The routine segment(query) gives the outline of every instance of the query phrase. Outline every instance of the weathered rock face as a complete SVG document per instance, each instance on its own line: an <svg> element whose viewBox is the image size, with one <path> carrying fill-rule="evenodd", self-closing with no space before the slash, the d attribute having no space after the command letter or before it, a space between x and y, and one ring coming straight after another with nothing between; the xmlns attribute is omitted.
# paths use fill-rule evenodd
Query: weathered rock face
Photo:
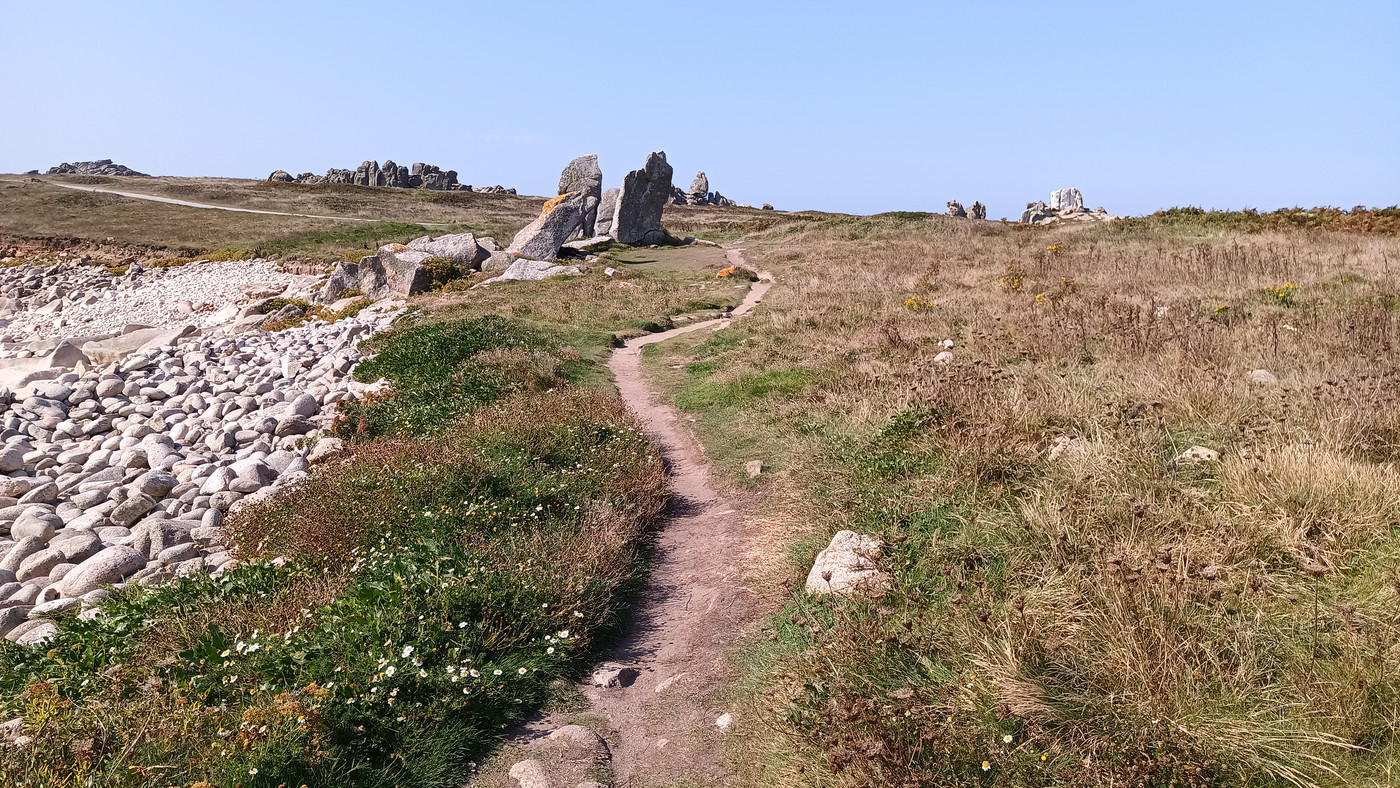
<svg viewBox="0 0 1400 788"><path fill-rule="evenodd" d="M384 176L377 161L365 161L357 168L353 181L354 185L365 186L385 186Z"/></svg>
<svg viewBox="0 0 1400 788"><path fill-rule="evenodd" d="M889 576L879 569L878 562L883 549L875 538L844 529L836 534L827 548L819 554L807 578L805 586L808 593L845 595L878 591L889 587L890 581Z"/></svg>
<svg viewBox="0 0 1400 788"><path fill-rule="evenodd" d="M520 230L506 251L517 258L540 261L552 261L557 257L561 247L581 227L591 199L585 192L572 192L555 198L545 203L540 216L533 222ZM596 201L592 206L596 212Z"/></svg>
<svg viewBox="0 0 1400 788"><path fill-rule="evenodd" d="M947 202L948 215L951 217L962 218L967 218L967 213L961 203L955 200L951 200Z"/></svg>
<svg viewBox="0 0 1400 788"><path fill-rule="evenodd" d="M354 171L343 169L331 168L327 172L323 179L325 183L350 185L354 183L355 175Z"/></svg>
<svg viewBox="0 0 1400 788"><path fill-rule="evenodd" d="M597 212L597 220L595 226L595 236L610 235L614 218L616 212L617 200L621 192L619 188L606 189L602 194Z"/></svg>
<svg viewBox="0 0 1400 788"><path fill-rule="evenodd" d="M619 242L634 245L659 243L667 239L667 235L661 227L661 219L664 208L672 192L672 167L667 163L664 151L650 154L643 168L629 172L625 177L617 202L610 234Z"/></svg>
<svg viewBox="0 0 1400 788"><path fill-rule="evenodd" d="M1062 211L1083 208L1083 199L1079 190L1072 188L1053 190L1048 206L1051 210Z"/></svg>
<svg viewBox="0 0 1400 788"><path fill-rule="evenodd" d="M980 220L986 220L986 206L977 201L969 208L969 214L970 218Z"/></svg>
<svg viewBox="0 0 1400 788"><path fill-rule="evenodd" d="M581 224L582 237L591 237L595 235L598 207L602 194L602 174L597 162L597 154L588 154L574 159L562 172L558 186L558 194L583 193L586 198L591 198L595 203L591 209L586 209Z"/></svg>
<svg viewBox="0 0 1400 788"><path fill-rule="evenodd" d="M397 188L409 188L410 172L408 168L397 164L391 160L386 160L381 169L383 177L383 186Z"/></svg>
<svg viewBox="0 0 1400 788"><path fill-rule="evenodd" d="M149 177L149 175L135 171L125 166L115 164L109 159L93 161L69 163L65 162L48 170L46 174L52 175L61 174L70 174L100 176L120 176Z"/></svg>
<svg viewBox="0 0 1400 788"><path fill-rule="evenodd" d="M288 173L279 169L270 174L267 179L270 182L294 182L296 179Z"/></svg>

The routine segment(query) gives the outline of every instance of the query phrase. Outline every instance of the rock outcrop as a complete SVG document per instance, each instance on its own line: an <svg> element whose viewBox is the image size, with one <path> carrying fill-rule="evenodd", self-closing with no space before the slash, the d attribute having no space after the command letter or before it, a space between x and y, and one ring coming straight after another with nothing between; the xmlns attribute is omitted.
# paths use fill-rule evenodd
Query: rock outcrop
<svg viewBox="0 0 1400 788"><path fill-rule="evenodd" d="M960 218L967 218L967 213L961 203L955 200L951 200L947 202L948 215L951 217Z"/></svg>
<svg viewBox="0 0 1400 788"><path fill-rule="evenodd" d="M279 169L270 174L267 179L270 182L295 182L297 179L285 171Z"/></svg>
<svg viewBox="0 0 1400 788"><path fill-rule="evenodd" d="M582 193L586 200L593 200L592 206L585 205L580 231L582 237L594 237L596 230L596 224L602 193L602 174L597 162L597 154L588 154L577 158L570 162L563 171L559 181L557 194L561 196L573 193Z"/></svg>
<svg viewBox="0 0 1400 788"><path fill-rule="evenodd" d="M331 303L345 297L347 291L360 290L361 296L374 299L389 298L405 298L429 290L433 283L428 264L433 259L445 260L463 271L480 271L483 262L489 258L492 251L479 244L473 234L463 233L416 239L407 244L390 244L381 246L375 254L362 257L358 263L345 262L339 263L315 299L322 303Z"/></svg>
<svg viewBox="0 0 1400 788"><path fill-rule="evenodd" d="M1102 206L1089 211L1084 209L1082 195L1077 189L1069 188L1052 192L1050 202L1039 201L1028 203L1020 221L1029 224L1051 224L1063 221L1093 222L1112 221L1120 217L1108 214Z"/></svg>
<svg viewBox="0 0 1400 788"><path fill-rule="evenodd" d="M616 204L610 233L618 242L634 245L649 245L663 242L669 237L661 226L661 218L665 206L672 195L672 170L663 151L650 153L642 169L631 171L625 177Z"/></svg>
<svg viewBox="0 0 1400 788"><path fill-rule="evenodd" d="M49 169L46 174L52 175L67 174L98 176L151 177L147 174L135 171L123 165L114 164L111 159L84 162L64 163Z"/></svg>
<svg viewBox="0 0 1400 788"><path fill-rule="evenodd" d="M968 208L970 218L980 220L986 220L986 206L978 201Z"/></svg>

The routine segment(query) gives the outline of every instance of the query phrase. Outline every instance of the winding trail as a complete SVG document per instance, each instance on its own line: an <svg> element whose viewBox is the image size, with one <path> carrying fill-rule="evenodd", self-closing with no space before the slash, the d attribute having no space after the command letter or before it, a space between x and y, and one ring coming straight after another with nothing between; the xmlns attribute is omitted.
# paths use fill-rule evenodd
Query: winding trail
<svg viewBox="0 0 1400 788"><path fill-rule="evenodd" d="M762 271L740 306L726 316L634 339L612 353L609 364L621 396L664 457L673 487L668 519L656 542L648 583L611 661L638 668L636 683L624 688L586 690L595 711L612 727L613 767L617 786L627 786L640 779L648 784L684 777L716 782L723 775L717 718L725 711L712 705L725 685L726 657L744 634L754 612L753 594L745 587L740 564L746 539L745 515L715 489L704 453L672 404L657 400L642 371L642 347L703 329L719 330L753 310L773 283L771 275ZM748 266L743 248L725 252L730 265Z"/></svg>

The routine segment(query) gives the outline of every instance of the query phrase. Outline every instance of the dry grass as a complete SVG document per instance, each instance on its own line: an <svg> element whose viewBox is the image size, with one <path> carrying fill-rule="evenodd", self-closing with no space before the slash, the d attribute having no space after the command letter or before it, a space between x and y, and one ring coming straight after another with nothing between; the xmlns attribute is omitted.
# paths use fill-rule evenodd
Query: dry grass
<svg viewBox="0 0 1400 788"><path fill-rule="evenodd" d="M793 222L749 241L778 282L760 311L723 341L712 338L652 359L653 370L689 362L671 381L722 466L761 456L776 470L773 520L806 524L769 563L796 590L814 552L839 527L882 535L896 588L874 602L791 598L767 645L753 654L761 715L785 720L778 733L749 742L756 780L781 784L1212 785L1386 785L1400 725L1399 474L1396 468L1400 383L1391 360L1399 325L1396 238L1328 232L1186 233L1142 226L1039 229L895 216ZM792 372L802 385L750 393L745 381ZM1217 463L1192 464L1176 458L1195 444L1222 452ZM1281 385L1258 385L1245 376L1267 368ZM954 341L952 364L934 362L946 338Z"/></svg>

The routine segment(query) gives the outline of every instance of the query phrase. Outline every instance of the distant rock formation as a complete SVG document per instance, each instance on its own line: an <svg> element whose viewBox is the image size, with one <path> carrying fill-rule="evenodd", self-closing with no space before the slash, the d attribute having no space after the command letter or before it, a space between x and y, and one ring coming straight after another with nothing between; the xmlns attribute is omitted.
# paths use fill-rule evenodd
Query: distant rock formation
<svg viewBox="0 0 1400 788"><path fill-rule="evenodd" d="M986 216L986 207L979 201L974 202L969 208L965 209L961 203L955 200L947 201L948 215L955 218L970 218L974 219L985 220Z"/></svg>
<svg viewBox="0 0 1400 788"><path fill-rule="evenodd" d="M1094 222L1111 221L1120 218L1110 214L1101 206L1090 211L1084 210L1082 194L1076 189L1069 188L1052 191L1049 203L1039 201L1028 203L1020 219L1021 223L1041 225L1065 221Z"/></svg>
<svg viewBox="0 0 1400 788"><path fill-rule="evenodd" d="M135 171L125 166L114 164L111 159L84 162L64 163L47 171L47 175L71 174L97 176L120 176L151 177L147 174Z"/></svg>
<svg viewBox="0 0 1400 788"><path fill-rule="evenodd" d="M459 184L457 171L443 171L439 167L419 162L407 167L397 164L391 160L386 160L382 166L376 161L365 161L355 170L331 168L322 176L311 173L303 173L293 177L283 170L275 170L266 180L273 182L293 182L307 184L335 184L444 191L473 191L472 186ZM497 186L475 190L482 193L516 194L516 190Z"/></svg>
<svg viewBox="0 0 1400 788"><path fill-rule="evenodd" d="M683 191L678 187L673 187L671 200L672 204L680 205L734 207L737 203L717 192L709 192L709 182L705 173L700 171L692 182L689 191Z"/></svg>

